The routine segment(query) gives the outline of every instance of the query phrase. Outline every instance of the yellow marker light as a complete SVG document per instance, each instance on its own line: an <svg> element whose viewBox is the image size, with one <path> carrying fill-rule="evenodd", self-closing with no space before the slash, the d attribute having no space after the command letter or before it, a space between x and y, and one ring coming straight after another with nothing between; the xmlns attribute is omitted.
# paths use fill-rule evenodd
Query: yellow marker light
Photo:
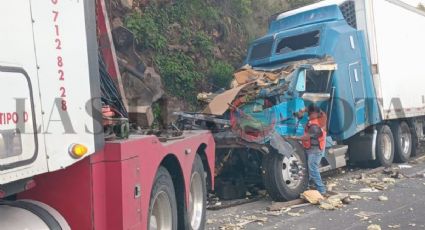
<svg viewBox="0 0 425 230"><path fill-rule="evenodd" d="M85 155L88 151L88 148L85 146L81 144L74 144L70 146L69 151L70 155L75 158L80 158Z"/></svg>

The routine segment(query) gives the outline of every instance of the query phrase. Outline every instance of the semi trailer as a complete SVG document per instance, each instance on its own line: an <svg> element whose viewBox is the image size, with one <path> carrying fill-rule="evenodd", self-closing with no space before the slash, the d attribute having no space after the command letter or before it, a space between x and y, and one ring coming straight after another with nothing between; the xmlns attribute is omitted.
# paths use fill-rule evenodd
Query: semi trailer
<svg viewBox="0 0 425 230"><path fill-rule="evenodd" d="M123 108L103 105L112 99L104 92L113 92L114 85L104 83L105 80L115 80L120 74L106 8L105 1L77 0L17 0L0 2L0 80L0 221L1 229L178 229L203 229L205 223L206 197L207 189L214 185L214 161L215 143L209 131L185 131L176 138L170 139L149 135L128 135L128 123ZM108 126L117 133L116 137L105 141L104 129Z"/></svg>
<svg viewBox="0 0 425 230"><path fill-rule="evenodd" d="M216 190L224 197L245 196L236 191L246 189L246 184L262 184L274 200L288 200L297 198L307 185L305 154L300 144L291 138L303 135L308 116L299 117L300 112L312 103L318 105L327 116L327 148L321 171L331 170L353 163L388 166L394 162L407 162L410 156L416 153L419 141L424 137L425 96L424 83L423 57L425 50L425 13L399 0L327 0L272 16L269 21L269 28L267 34L256 40L249 46L245 66L235 74L235 87L215 97L203 113L183 116L190 120L202 120L214 132L217 148L217 165ZM227 188L223 190L219 185L233 185L234 189Z"/></svg>

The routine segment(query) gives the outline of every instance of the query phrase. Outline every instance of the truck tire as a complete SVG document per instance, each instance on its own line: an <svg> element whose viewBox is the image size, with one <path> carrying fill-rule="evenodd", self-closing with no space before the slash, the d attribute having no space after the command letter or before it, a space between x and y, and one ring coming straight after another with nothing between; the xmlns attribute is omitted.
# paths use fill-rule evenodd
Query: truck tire
<svg viewBox="0 0 425 230"><path fill-rule="evenodd" d="M188 214L188 226L190 230L197 230L204 229L206 220L206 204L207 196L206 181L204 169L202 161L199 155L196 155L193 164L191 176L190 188Z"/></svg>
<svg viewBox="0 0 425 230"><path fill-rule="evenodd" d="M168 230L177 230L178 223L177 212L177 205L174 186L171 176L167 169L163 166L159 167L159 168L155 178L151 194L150 201L148 220L148 230L157 230L161 229Z"/></svg>
<svg viewBox="0 0 425 230"><path fill-rule="evenodd" d="M394 140L393 135L390 128L386 125L381 125L383 126L378 126L376 142L376 158L375 163L378 165L382 166L387 167L391 166L392 163L394 158Z"/></svg>
<svg viewBox="0 0 425 230"><path fill-rule="evenodd" d="M392 132L393 130L395 149L395 154L394 158L396 162L403 163L407 162L409 159L411 155L413 145L411 132L409 127L407 123L403 121L404 122L398 123L394 123L392 127Z"/></svg>
<svg viewBox="0 0 425 230"><path fill-rule="evenodd" d="M307 166L306 163L306 158L303 147L296 141L289 141L290 143L296 150L290 158L284 156L276 152L271 152L263 157L263 176L264 184L269 195L274 201L286 201L296 199L306 188L308 183L308 179L306 171ZM296 172L291 172L292 168Z"/></svg>

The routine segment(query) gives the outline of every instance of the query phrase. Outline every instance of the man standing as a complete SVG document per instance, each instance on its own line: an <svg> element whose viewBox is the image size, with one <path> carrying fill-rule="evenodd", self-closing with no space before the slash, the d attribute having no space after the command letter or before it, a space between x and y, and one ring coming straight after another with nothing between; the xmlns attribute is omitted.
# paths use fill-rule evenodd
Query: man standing
<svg viewBox="0 0 425 230"><path fill-rule="evenodd" d="M313 182L318 191L322 194L326 194L326 188L323 183L319 170L321 159L322 159L326 144L326 131L323 124L323 118L324 112L321 111L320 108L314 105L310 105L307 110L308 114L309 120L305 128L305 132L303 137L301 138L303 146L307 155L308 162L309 178L309 184Z"/></svg>

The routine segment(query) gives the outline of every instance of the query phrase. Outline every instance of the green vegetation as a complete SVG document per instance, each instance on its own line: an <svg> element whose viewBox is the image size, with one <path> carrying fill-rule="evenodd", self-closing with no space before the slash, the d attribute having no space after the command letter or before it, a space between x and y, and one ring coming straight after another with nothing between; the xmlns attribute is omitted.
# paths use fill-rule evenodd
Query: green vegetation
<svg viewBox="0 0 425 230"><path fill-rule="evenodd" d="M211 63L211 67L209 72L208 75L211 80L213 85L218 89L222 88L226 88L229 86L233 79L232 75L235 70L235 68L227 63L223 61L215 61Z"/></svg>
<svg viewBox="0 0 425 230"><path fill-rule="evenodd" d="M214 91L220 88L228 88L232 80L232 72L242 64L249 41L262 35L266 32L268 24L268 18L273 14L287 10L295 6L299 6L314 1L310 0L297 1L293 0L270 0L266 1L244 0L180 0L176 1L164 0L152 0L145 6L134 10L125 17L124 25L135 34L138 51L146 62L154 65L161 75L168 94L178 97L190 103L195 108L197 107L196 94L202 91Z"/></svg>

